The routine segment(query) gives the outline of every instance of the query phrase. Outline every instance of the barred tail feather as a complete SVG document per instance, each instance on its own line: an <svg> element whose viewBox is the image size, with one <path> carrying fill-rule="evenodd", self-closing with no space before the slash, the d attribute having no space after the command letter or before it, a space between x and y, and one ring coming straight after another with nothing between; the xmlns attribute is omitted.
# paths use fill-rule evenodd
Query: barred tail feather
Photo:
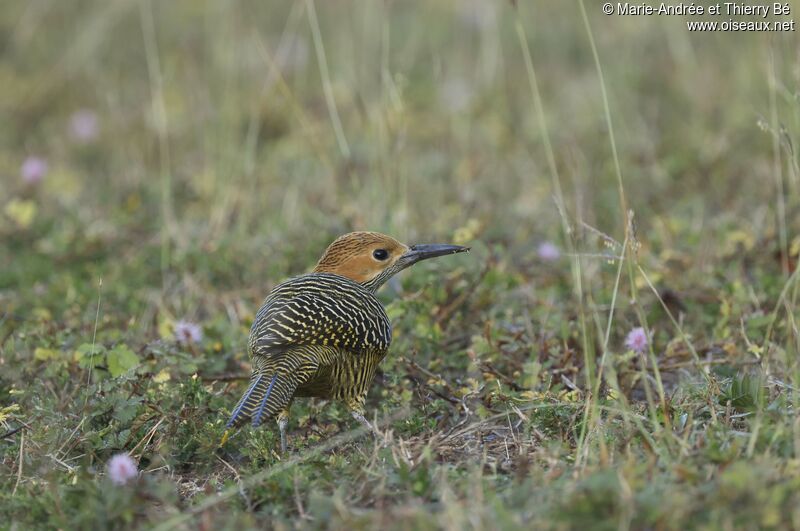
<svg viewBox="0 0 800 531"><path fill-rule="evenodd" d="M252 419L253 426L257 428L263 421L275 416L288 404L297 385L292 378L284 374L275 373L271 374L260 372L253 374L250 385L235 408L226 426L228 428L237 427Z"/></svg>
<svg viewBox="0 0 800 531"><path fill-rule="evenodd" d="M243 413L245 406L263 377L265 375L254 372L247 390L242 397L233 411L230 419L226 425L226 428L229 428L241 425L250 417Z"/></svg>

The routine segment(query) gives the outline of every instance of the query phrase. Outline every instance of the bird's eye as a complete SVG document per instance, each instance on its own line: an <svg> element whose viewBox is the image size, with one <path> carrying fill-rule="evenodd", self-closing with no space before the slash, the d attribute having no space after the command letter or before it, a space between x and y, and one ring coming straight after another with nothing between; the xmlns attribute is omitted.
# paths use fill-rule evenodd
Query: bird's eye
<svg viewBox="0 0 800 531"><path fill-rule="evenodd" d="M381 261L385 260L389 257L389 253L384 249L378 249L373 252L373 257L377 260Z"/></svg>

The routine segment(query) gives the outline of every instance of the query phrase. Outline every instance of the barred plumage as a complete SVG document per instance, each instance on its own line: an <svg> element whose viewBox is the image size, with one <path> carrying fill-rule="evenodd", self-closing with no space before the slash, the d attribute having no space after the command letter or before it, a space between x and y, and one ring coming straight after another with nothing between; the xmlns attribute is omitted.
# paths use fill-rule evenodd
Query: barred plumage
<svg viewBox="0 0 800 531"><path fill-rule="evenodd" d="M340 346L356 353L371 347L386 350L391 342L391 325L383 307L371 292L352 280L339 275L327 273L313 273L294 278L277 286L264 302L256 317L250 334L249 349L251 354L261 355L268 354L270 349L301 344L307 344Z"/></svg>
<svg viewBox="0 0 800 531"><path fill-rule="evenodd" d="M295 396L343 400L357 420L369 425L363 415L365 398L378 366L388 351L391 341L391 325L385 310L373 293L383 282L397 272L422 259L469 250L463 247L446 245L424 245L408 247L387 236L376 233L351 233L336 240L326 251L313 273L293 278L277 286L266 299L257 314L251 328L248 346L253 372L248 388L233 411L227 426L232 429L250 420L254 427L277 415L281 432L281 447L285 450L285 431L290 403Z"/></svg>
<svg viewBox="0 0 800 531"><path fill-rule="evenodd" d="M251 327L248 349L253 361L253 374L250 387L234 410L228 426L238 426L250 418L256 427L264 419L277 415L289 402L293 395L354 400L360 392L366 391L375 367L385 355L391 342L391 325L383 307L373 294L354 281L338 275L326 273L313 273L291 279L277 286L264 302ZM255 415L263 400L266 404L264 414ZM268 394L267 380L272 386Z"/></svg>

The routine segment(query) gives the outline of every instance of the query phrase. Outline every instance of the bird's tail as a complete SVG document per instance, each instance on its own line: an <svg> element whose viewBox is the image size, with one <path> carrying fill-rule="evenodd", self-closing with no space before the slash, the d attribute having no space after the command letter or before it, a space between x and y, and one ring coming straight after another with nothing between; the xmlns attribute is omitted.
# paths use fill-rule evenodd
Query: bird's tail
<svg viewBox="0 0 800 531"><path fill-rule="evenodd" d="M297 386L289 376L275 372L270 373L264 372L253 372L248 388L234 409L226 428L236 428L250 420L255 428L265 421L276 416L289 402L294 391Z"/></svg>

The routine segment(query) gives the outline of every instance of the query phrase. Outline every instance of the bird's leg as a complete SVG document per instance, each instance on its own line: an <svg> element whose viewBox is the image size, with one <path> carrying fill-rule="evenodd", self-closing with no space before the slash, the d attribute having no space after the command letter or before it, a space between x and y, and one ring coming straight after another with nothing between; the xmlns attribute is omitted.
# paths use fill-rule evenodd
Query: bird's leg
<svg viewBox="0 0 800 531"><path fill-rule="evenodd" d="M280 433L281 451L282 456L287 453L287 429L289 417L289 409L290 405L288 405L278 414L277 421Z"/></svg>
<svg viewBox="0 0 800 531"><path fill-rule="evenodd" d="M351 412L352 417L369 430L376 439L383 439L383 434L371 423L364 417L364 405L366 398L366 392L364 395L356 397L347 401L347 405Z"/></svg>
<svg viewBox="0 0 800 531"><path fill-rule="evenodd" d="M368 429L372 436L375 441L380 443L382 447L386 447L388 443L387 436L379 431L377 427L366 419L364 415L359 411L352 410L351 413L352 417Z"/></svg>
<svg viewBox="0 0 800 531"><path fill-rule="evenodd" d="M378 433L374 426L369 422L361 412L355 410L351 412L352 417L368 429L374 436Z"/></svg>

